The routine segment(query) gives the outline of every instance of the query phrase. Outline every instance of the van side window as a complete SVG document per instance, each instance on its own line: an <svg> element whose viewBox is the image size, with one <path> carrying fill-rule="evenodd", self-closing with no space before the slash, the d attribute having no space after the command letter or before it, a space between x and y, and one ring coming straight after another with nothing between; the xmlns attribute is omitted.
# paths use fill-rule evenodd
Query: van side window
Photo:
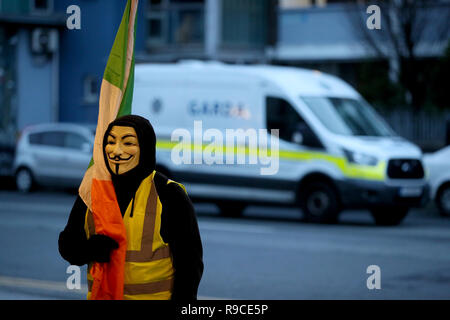
<svg viewBox="0 0 450 320"><path fill-rule="evenodd" d="M303 141L301 144L309 147L318 148L323 148L321 143L305 121L298 113L289 102L284 99L275 97L266 97L266 125L268 130L275 129L279 129L279 138L288 142L296 142L296 137L295 136L298 132L302 132L303 136Z"/></svg>
<svg viewBox="0 0 450 320"><path fill-rule="evenodd" d="M275 129L279 129L279 138L291 142L292 140L292 135L295 129L295 125L303 121L303 120L287 101L283 99L272 97L266 97L266 124L268 130Z"/></svg>

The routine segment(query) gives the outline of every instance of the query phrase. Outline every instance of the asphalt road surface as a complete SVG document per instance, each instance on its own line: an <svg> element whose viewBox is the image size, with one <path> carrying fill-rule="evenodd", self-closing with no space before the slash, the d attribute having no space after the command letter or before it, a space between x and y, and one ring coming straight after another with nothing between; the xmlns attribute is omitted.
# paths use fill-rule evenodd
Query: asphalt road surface
<svg viewBox="0 0 450 320"><path fill-rule="evenodd" d="M213 205L196 205L204 252L205 271L199 290L199 299L446 299L450 299L450 219L440 217L432 206L411 212L402 225L394 227L376 227L368 212L344 212L338 225L318 225L299 222L300 213L292 209L250 207L241 219L221 218ZM0 299L84 299L86 292L86 267L82 268L82 288L70 290L66 287L68 263L61 258L57 249L58 234L65 226L75 195L56 191L45 191L24 195L11 190L0 190ZM367 282L374 283L372 272L367 274L367 268L372 265L379 266L379 289L368 289Z"/></svg>

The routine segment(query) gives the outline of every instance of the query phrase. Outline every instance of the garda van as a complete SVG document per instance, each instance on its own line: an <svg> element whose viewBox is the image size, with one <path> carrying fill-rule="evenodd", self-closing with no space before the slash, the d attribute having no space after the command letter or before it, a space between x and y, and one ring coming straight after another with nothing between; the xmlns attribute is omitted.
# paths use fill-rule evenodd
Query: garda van
<svg viewBox="0 0 450 320"><path fill-rule="evenodd" d="M132 112L150 119L157 135L157 169L172 178L185 184L192 199L216 203L223 214L238 216L248 204L267 204L298 206L307 221L326 223L336 222L341 209L361 208L370 210L377 225L394 225L401 222L411 207L424 205L428 194L428 185L423 167L421 150L415 145L398 136L353 88L339 78L319 72L289 67L236 65L191 61L172 64L137 64L135 71L135 87ZM255 146L254 139L246 137L233 145L223 142L215 152L223 150L223 158L241 150L248 156L254 150L259 155L268 144L269 151L278 157L276 165L264 163L272 166L273 174L262 174L263 163L212 161L202 161L198 154L206 151L220 137L224 138L229 129L241 129L241 133L257 132L261 134ZM180 161L178 152L184 153L183 159L188 161Z"/></svg>

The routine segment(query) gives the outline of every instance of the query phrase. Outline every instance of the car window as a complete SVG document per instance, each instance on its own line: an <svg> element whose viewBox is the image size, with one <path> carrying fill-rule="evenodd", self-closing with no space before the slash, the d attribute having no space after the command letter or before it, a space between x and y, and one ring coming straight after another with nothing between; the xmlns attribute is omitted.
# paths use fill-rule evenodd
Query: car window
<svg viewBox="0 0 450 320"><path fill-rule="evenodd" d="M62 147L63 145L64 133L56 131L50 131L48 132L44 132L32 134L31 133L29 138L30 144L38 145L42 145L56 147Z"/></svg>
<svg viewBox="0 0 450 320"><path fill-rule="evenodd" d="M81 150L84 144L88 143L87 139L80 135L75 133L66 133L65 136L64 143L64 147L68 148L73 149Z"/></svg>
<svg viewBox="0 0 450 320"><path fill-rule="evenodd" d="M34 133L29 135L29 143L33 145L41 144L42 138L42 134L40 133Z"/></svg>

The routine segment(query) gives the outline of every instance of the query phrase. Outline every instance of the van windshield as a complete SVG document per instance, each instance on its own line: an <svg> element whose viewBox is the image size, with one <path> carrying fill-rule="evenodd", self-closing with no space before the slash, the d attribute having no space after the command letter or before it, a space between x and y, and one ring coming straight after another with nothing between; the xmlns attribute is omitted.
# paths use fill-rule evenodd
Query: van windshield
<svg viewBox="0 0 450 320"><path fill-rule="evenodd" d="M316 97L300 97L322 123L327 128L334 133L342 135L365 136L394 136L395 134L383 121L367 103L362 100L358 100L346 98Z"/></svg>

